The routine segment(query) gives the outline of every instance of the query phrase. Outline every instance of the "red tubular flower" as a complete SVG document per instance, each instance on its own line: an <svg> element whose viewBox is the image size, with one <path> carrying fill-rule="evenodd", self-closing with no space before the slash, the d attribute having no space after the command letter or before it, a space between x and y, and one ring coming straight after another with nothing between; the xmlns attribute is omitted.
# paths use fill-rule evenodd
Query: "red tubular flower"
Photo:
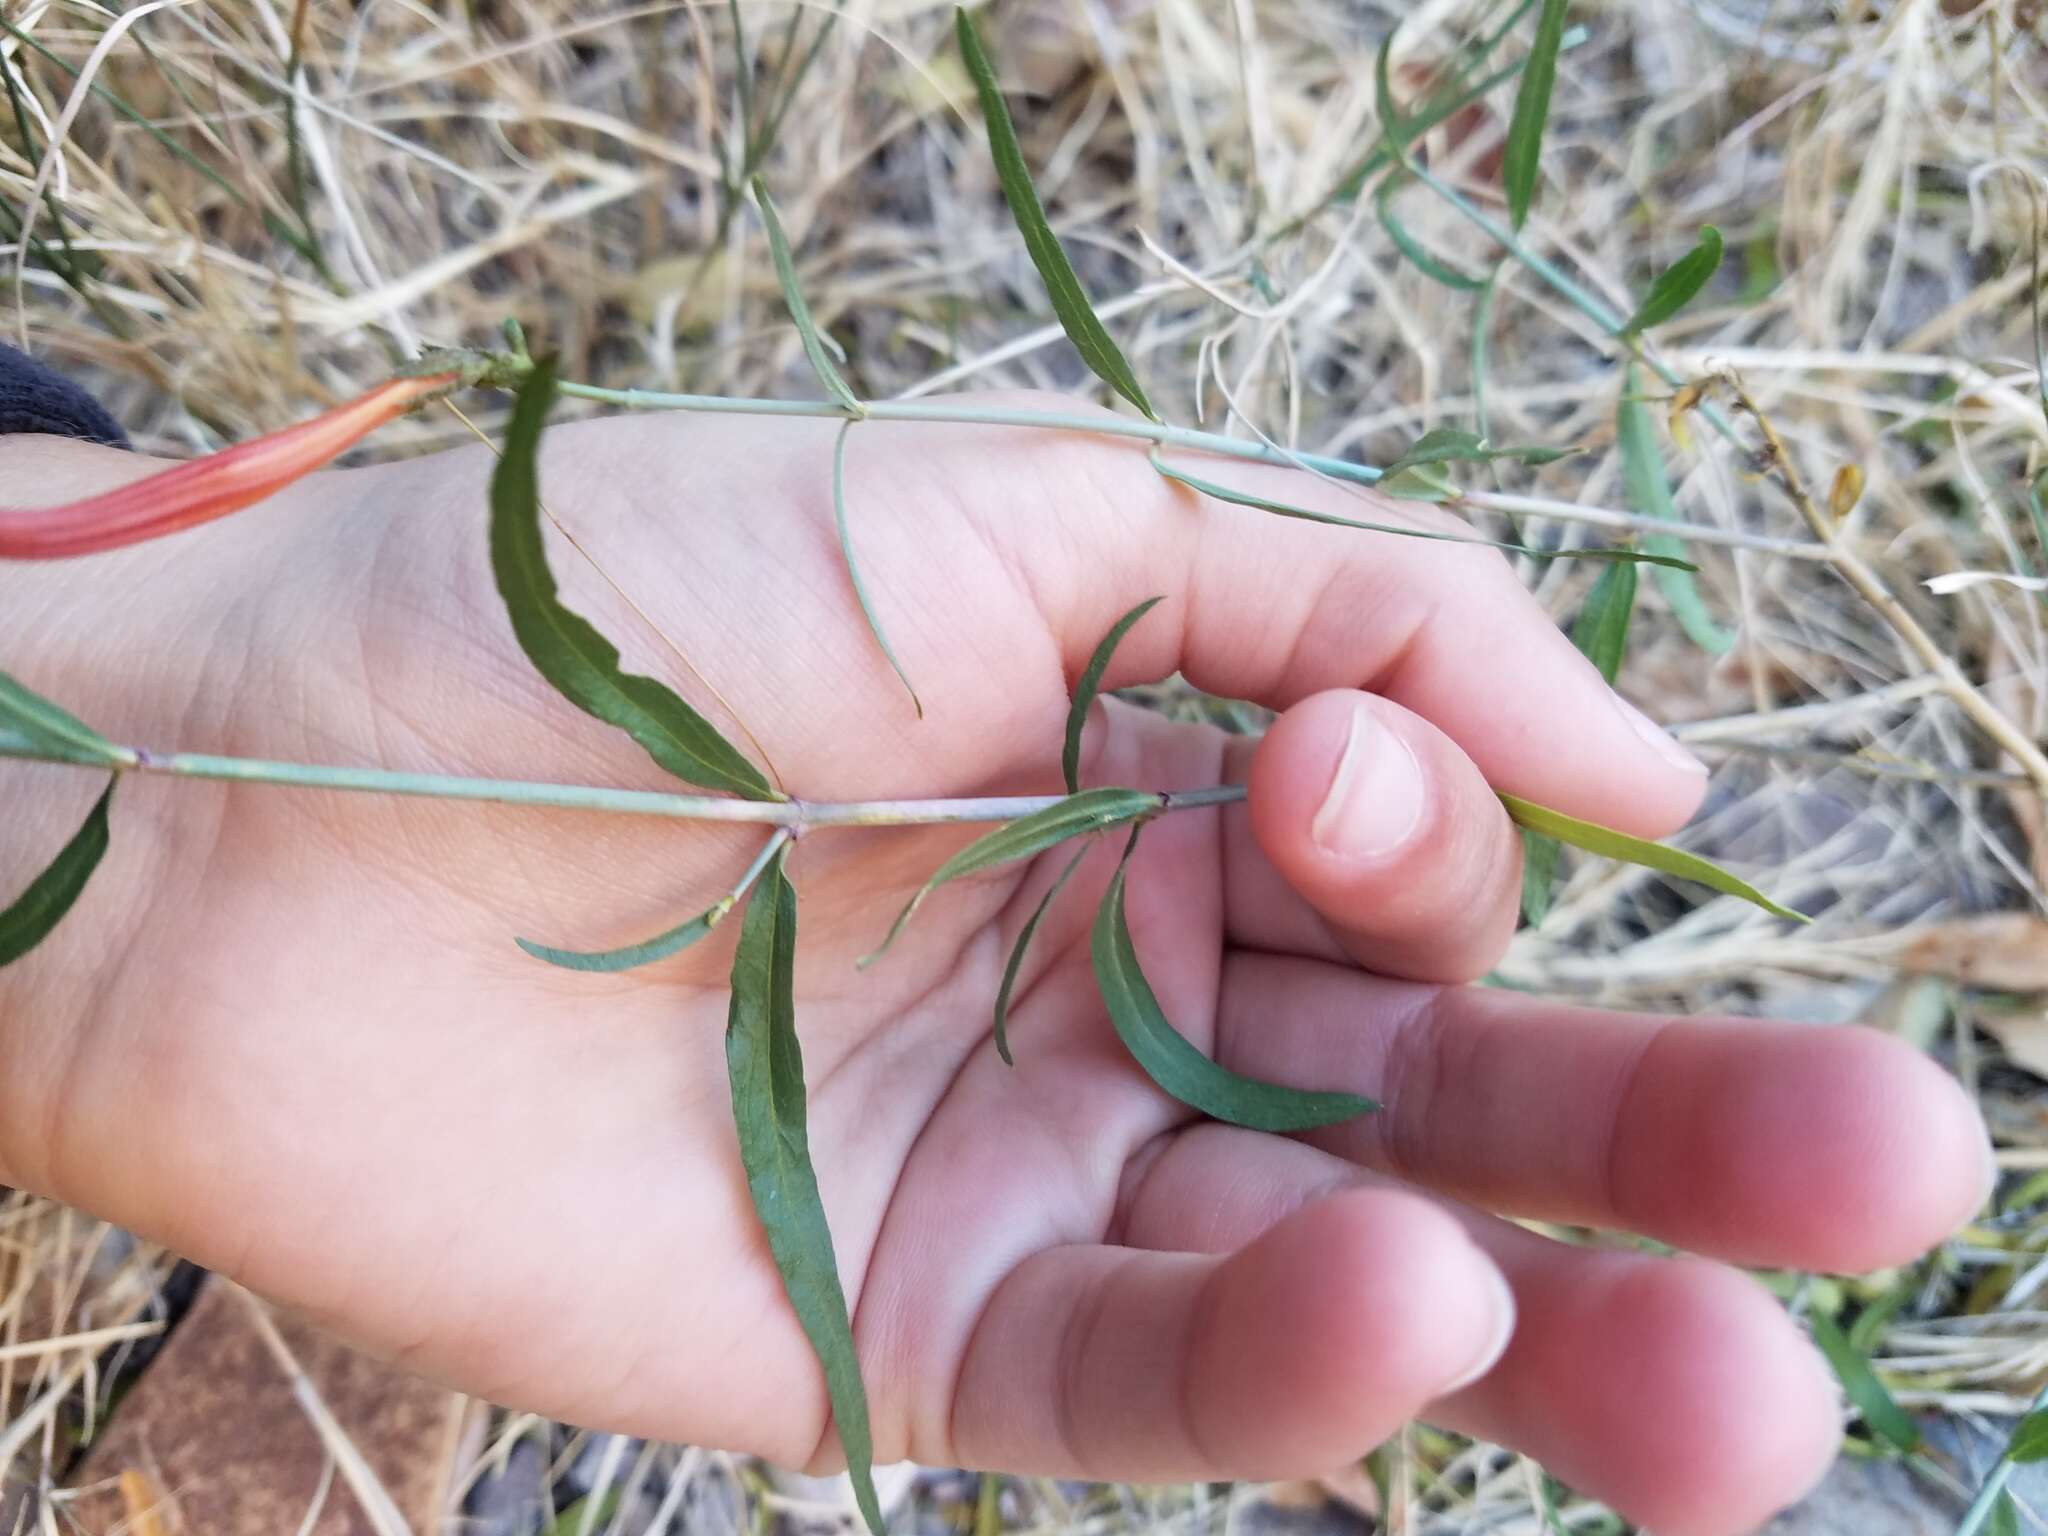
<svg viewBox="0 0 2048 1536"><path fill-rule="evenodd" d="M309 420L198 459L183 462L109 492L51 508L27 510L0 509L0 559L50 559L74 557L146 541L225 516L257 503L326 463L382 425L461 381L459 372L393 379L354 399Z"/></svg>

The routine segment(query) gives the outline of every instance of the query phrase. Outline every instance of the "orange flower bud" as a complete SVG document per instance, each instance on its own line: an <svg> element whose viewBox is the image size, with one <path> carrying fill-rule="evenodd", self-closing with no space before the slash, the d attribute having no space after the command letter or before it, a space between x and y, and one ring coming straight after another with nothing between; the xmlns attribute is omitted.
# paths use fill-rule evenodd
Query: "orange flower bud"
<svg viewBox="0 0 2048 1536"><path fill-rule="evenodd" d="M201 458L183 462L113 490L49 509L0 510L0 559L57 559L99 552L153 539L231 514L259 502L325 464L383 424L458 383L461 375L451 372L429 376L395 378L319 416Z"/></svg>

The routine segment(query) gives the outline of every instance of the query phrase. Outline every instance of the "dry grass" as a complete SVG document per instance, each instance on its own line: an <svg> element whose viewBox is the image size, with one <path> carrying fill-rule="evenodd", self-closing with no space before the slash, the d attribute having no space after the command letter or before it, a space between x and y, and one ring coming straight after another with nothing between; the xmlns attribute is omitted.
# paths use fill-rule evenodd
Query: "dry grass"
<svg viewBox="0 0 2048 1536"><path fill-rule="evenodd" d="M753 219L722 225L719 126L735 113L734 33L725 4L473 0L390 0L307 8L297 121L311 229L332 281L271 230L297 226L284 77L293 13L281 0L181 0L129 10L125 33L84 0L37 0L11 14L48 54L6 43L36 137L0 134L0 194L16 212L54 193L74 252L98 268L82 299L32 251L5 247L17 339L91 379L149 449L184 454L277 425L384 377L396 346L489 341L509 314L563 353L566 373L599 383L740 394L814 394ZM2039 739L2048 695L2042 600L2004 584L1936 598L1918 582L1942 571L2043 569L2025 487L2048 457L2028 296L2048 137L2048 57L2034 0L1847 0L1832 8L1745 0L1650 0L1578 7L1591 38L1565 55L1532 241L1619 310L1709 221L1727 233L1731 258L1710 297L1660 334L1664 358L1688 375L1733 369L1817 488L1852 462L1867 486L1841 536L2020 734ZM1980 1096L2010 1170L2004 1207L1915 1271L1850 1284L1852 1299L1897 1304L1875 1353L1904 1402L1965 1415L2016 1411L2047 1376L2048 1116L2040 1075L2048 1072L2047 929L1944 927L1976 913L2039 913L2048 871L2041 803L1886 618L1820 562L1702 544L1703 588L1740 643L1716 661L1681 636L1648 582L1622 686L1718 762L1714 797L1686 843L1738 864L1819 919L1796 933L1731 900L1697 903L1636 870L1578 866L1548 923L1517 941L1502 978L1613 1004L1873 1020L1944 1056ZM1600 331L1524 270L1506 269L1476 377L1473 303L1405 265L1369 207L1326 206L1327 192L1373 133L1373 49L1404 6L1275 0L1006 0L985 28L1020 97L1027 152L1084 276L1167 414L1383 462L1427 426L1469 423L1481 385L1496 441L1587 444L1588 454L1541 470L1503 469L1503 489L1608 508L1625 504L1612 441L1618 372ZM961 102L946 5L849 0L765 163L819 321L846 345L854 388L877 397L993 382L1090 387L1046 311ZM83 1219L16 1197L0 1211L0 1473L54 1476L105 1372L76 1335L148 1320L154 1259ZM1395 1459L1407 1529L1536 1531L1528 1468L1492 1450L1421 1435ZM1669 455L1681 516L1753 536L1808 537L1780 486L1697 426ZM1012 1486L976 1529L1213 1528L1228 1498ZM1478 0L1426 0L1407 15L1394 56L1396 89L1415 92L1488 11ZM1424 146L1436 173L1489 200L1508 98L1502 92ZM826 11L816 0L745 0L763 91L786 79ZM609 1473L658 1491L687 1482L763 1500L761 1478L721 1457L633 1448ZM1494 254L1458 217L1415 188L1399 204L1417 237L1477 273ZM377 451L419 451L467 436L445 412L400 423ZM1590 576L1564 561L1527 573L1551 610L1569 619ZM161 138L81 92L54 55L132 104ZM1835 1300L1834 1283L1783 1281L1799 1305ZM502 1458L531 1424L511 1423L483 1454ZM37 206L33 234L54 244L56 219Z"/></svg>

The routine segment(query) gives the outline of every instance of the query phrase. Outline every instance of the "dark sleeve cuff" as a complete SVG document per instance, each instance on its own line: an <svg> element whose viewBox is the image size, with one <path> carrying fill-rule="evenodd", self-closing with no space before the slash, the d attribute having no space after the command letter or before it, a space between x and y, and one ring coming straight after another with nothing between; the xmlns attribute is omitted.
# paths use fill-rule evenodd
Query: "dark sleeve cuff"
<svg viewBox="0 0 2048 1536"><path fill-rule="evenodd" d="M119 424L86 392L43 363L12 347L0 345L0 434L39 433L79 439L126 449L129 440Z"/></svg>

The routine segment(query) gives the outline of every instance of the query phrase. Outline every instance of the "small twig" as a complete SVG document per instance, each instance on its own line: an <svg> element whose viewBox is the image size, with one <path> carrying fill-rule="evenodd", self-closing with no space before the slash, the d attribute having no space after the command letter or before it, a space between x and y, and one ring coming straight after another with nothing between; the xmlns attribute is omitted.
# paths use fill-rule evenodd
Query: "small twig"
<svg viewBox="0 0 2048 1536"><path fill-rule="evenodd" d="M110 763L101 755L44 748L13 732L0 729L0 757L205 780L623 814L692 821L762 824L787 828L795 835L822 828L1008 821L1046 809L1068 798L1058 795L821 802L798 799L763 801L542 782L475 778L133 749L133 764ZM1159 794L1161 812L1235 803L1246 796L1242 784Z"/></svg>
<svg viewBox="0 0 2048 1536"><path fill-rule="evenodd" d="M2048 799L2048 754L1985 696L1902 603L1839 530L1835 522L1813 500L1774 427L1735 377L1723 374L1723 381L1741 410L1755 421L1764 440L1761 465L1778 480L1814 535L1826 549L1835 571L1872 607L1938 681L1943 692L2001 748L2017 762L2038 793Z"/></svg>

